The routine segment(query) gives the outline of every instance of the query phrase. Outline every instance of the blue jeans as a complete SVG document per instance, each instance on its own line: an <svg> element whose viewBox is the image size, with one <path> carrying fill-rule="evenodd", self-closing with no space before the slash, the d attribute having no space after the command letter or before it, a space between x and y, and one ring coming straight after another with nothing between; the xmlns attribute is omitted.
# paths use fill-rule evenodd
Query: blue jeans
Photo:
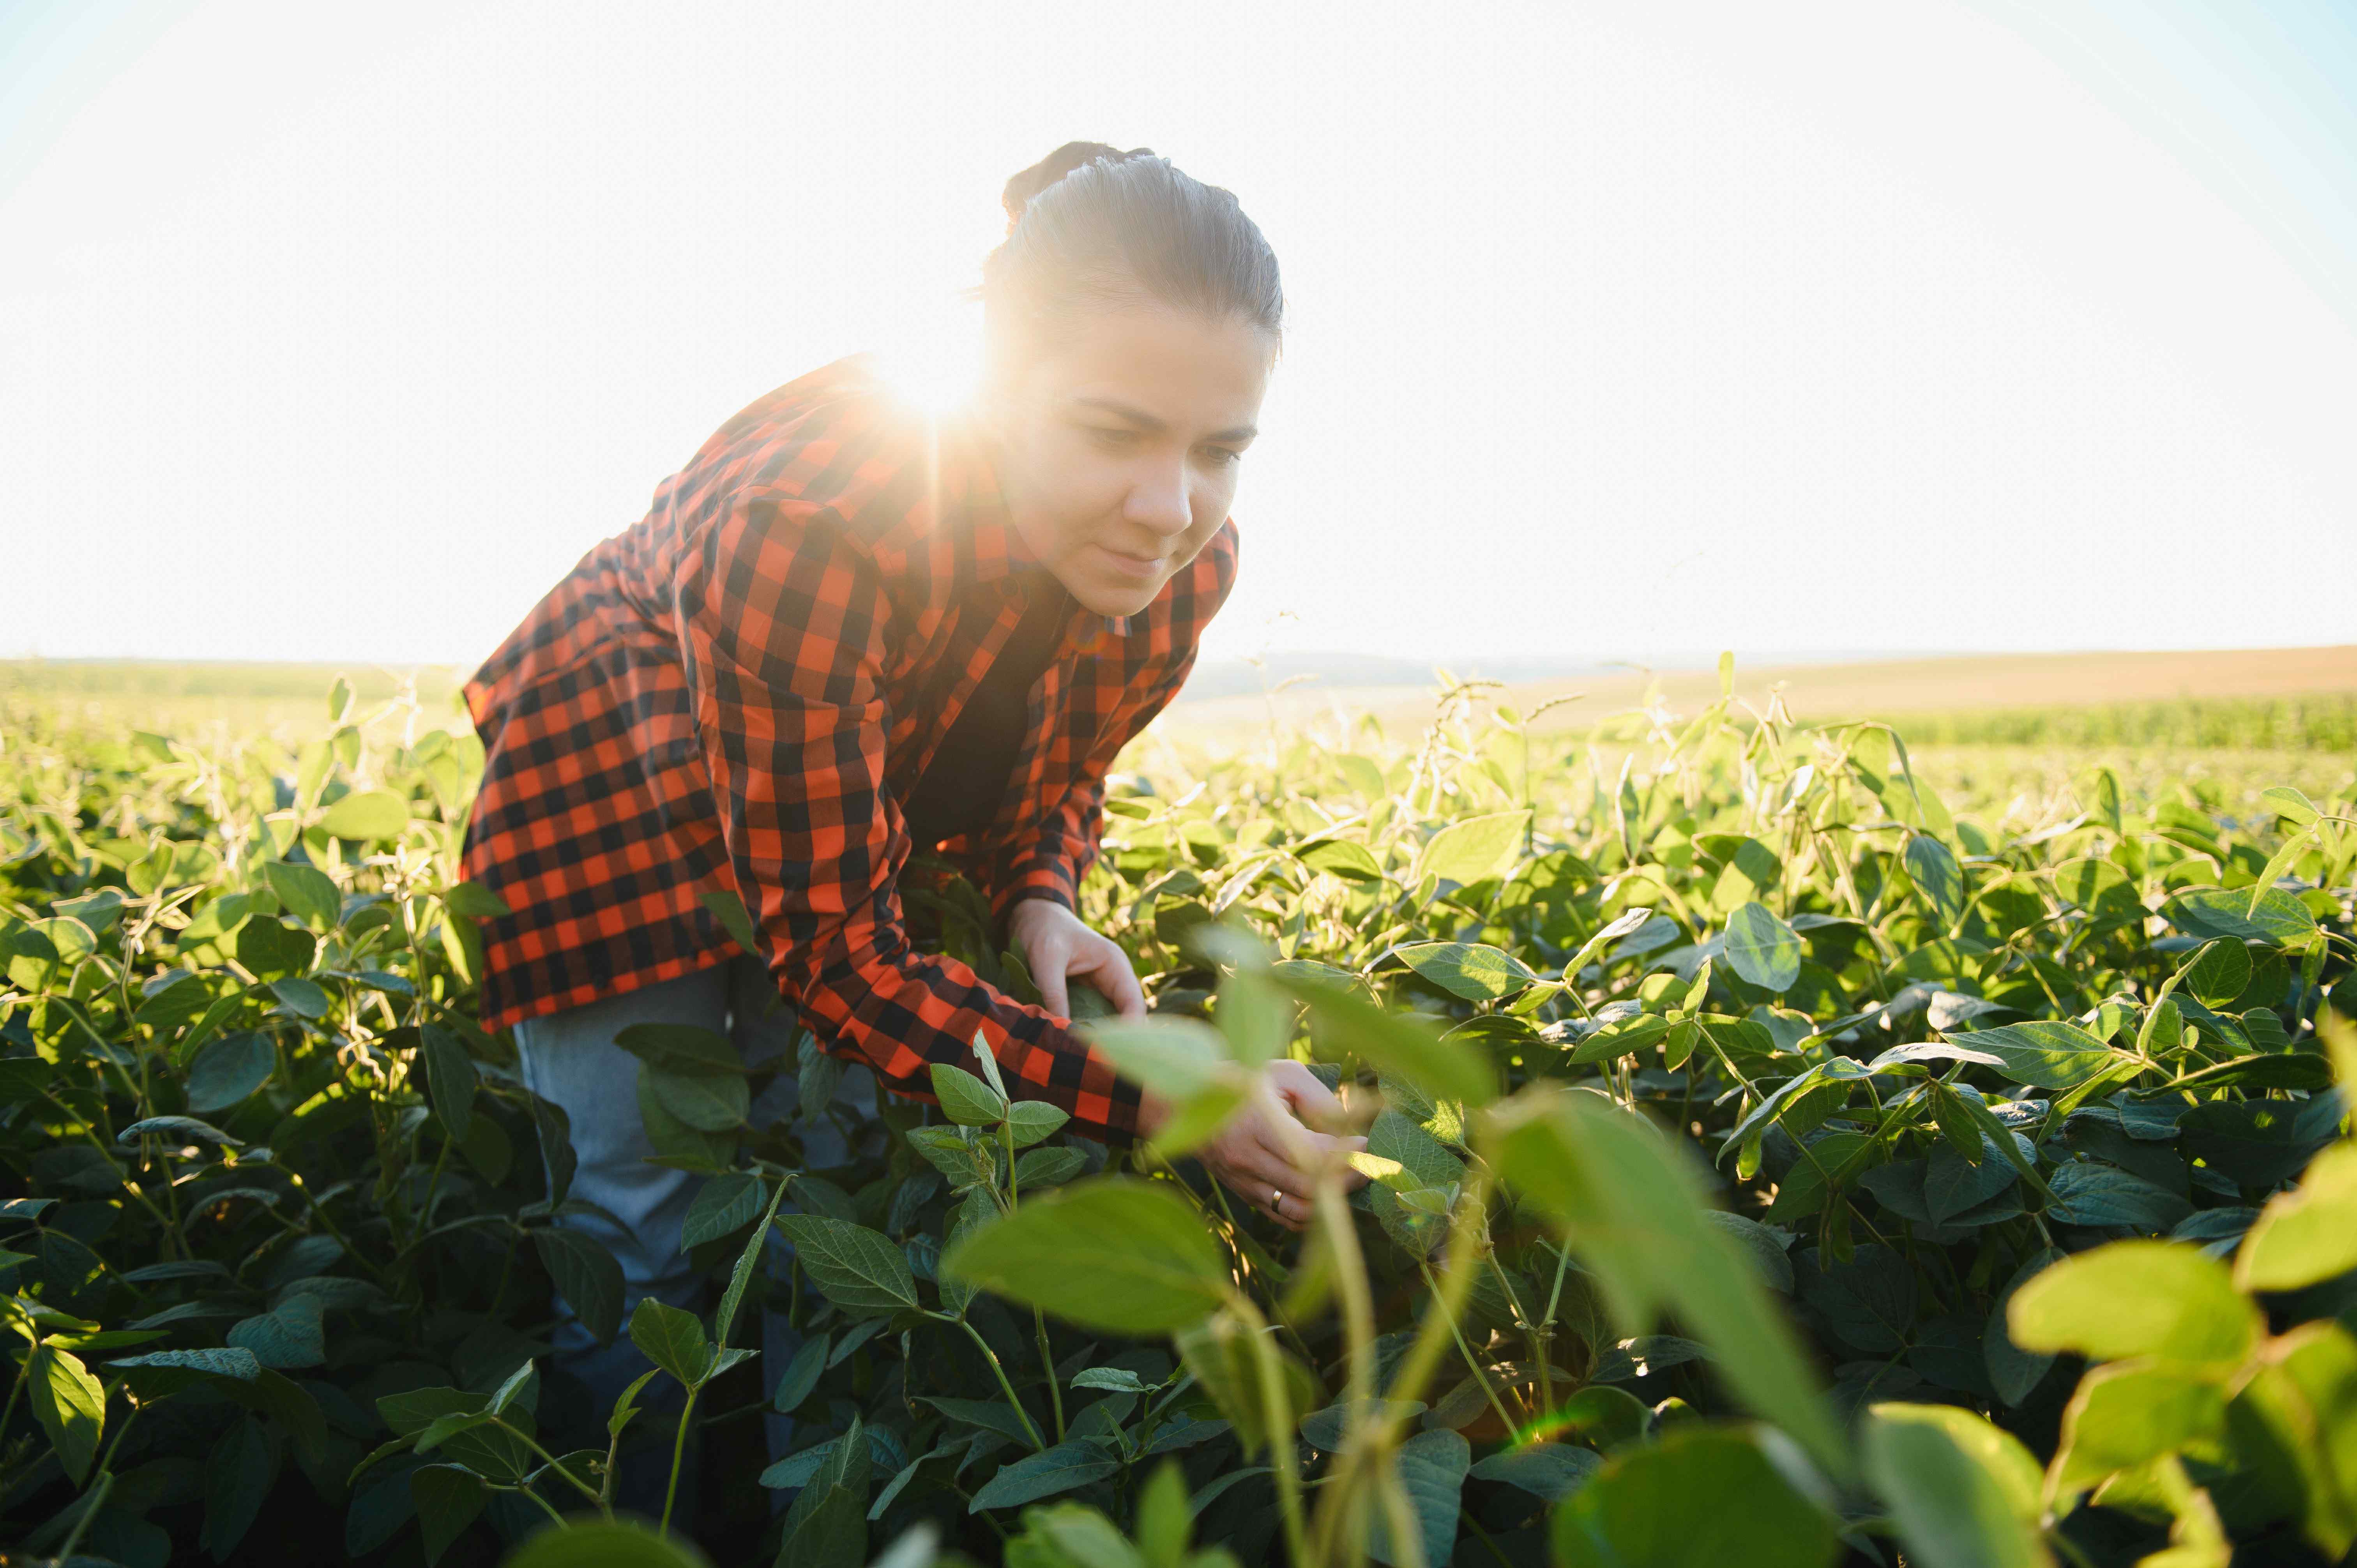
<svg viewBox="0 0 2357 1568"><path fill-rule="evenodd" d="M520 1024L514 1029L523 1082L533 1092L566 1111L577 1165L569 1195L608 1210L619 1227L594 1215L568 1215L561 1220L609 1248L623 1273L622 1332L602 1348L559 1297L552 1361L588 1387L603 1416L627 1386L651 1365L629 1338L627 1324L639 1301L649 1294L683 1310L700 1311L705 1273L691 1266L682 1248L683 1220L706 1177L646 1162L654 1152L641 1123L637 1095L639 1060L613 1042L622 1028L643 1023L693 1026L728 1036L748 1067L759 1067L789 1052L800 1032L795 1014L778 1001L774 983L758 961L740 954L724 964ZM659 1515L670 1464L667 1451L624 1466L617 1485L624 1502L640 1511ZM764 1311L760 1359L766 1399L803 1340L783 1314ZM855 1134L872 1124L877 1088L869 1069L855 1064L845 1069L833 1103L854 1121ZM832 1118L809 1118L802 1140L808 1165L822 1170L848 1162L852 1153ZM777 1081L753 1104L748 1121L759 1127L789 1113L794 1085L794 1062L786 1060ZM782 1457L794 1439L792 1418L771 1412L764 1417L770 1455ZM764 1260L771 1280L791 1278L791 1247L773 1229ZM641 1408L677 1412L683 1393L664 1377L648 1388ZM692 1518L694 1465L681 1476L682 1503Z"/></svg>

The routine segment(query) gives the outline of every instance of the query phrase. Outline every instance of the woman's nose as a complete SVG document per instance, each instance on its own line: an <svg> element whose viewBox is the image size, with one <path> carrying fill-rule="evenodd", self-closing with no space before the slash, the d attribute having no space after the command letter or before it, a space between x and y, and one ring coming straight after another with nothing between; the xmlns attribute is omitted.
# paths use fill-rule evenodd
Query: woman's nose
<svg viewBox="0 0 2357 1568"><path fill-rule="evenodd" d="M1191 522L1191 509L1183 463L1166 467L1159 465L1140 475L1131 488L1125 509L1125 520L1171 537L1184 532Z"/></svg>

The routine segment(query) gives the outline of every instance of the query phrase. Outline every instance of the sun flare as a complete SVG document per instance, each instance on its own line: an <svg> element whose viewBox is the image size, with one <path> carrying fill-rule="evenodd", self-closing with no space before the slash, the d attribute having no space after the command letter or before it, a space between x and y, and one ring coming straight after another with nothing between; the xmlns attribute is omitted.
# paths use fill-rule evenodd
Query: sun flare
<svg viewBox="0 0 2357 1568"><path fill-rule="evenodd" d="M982 367L978 325L963 317L947 317L931 322L913 321L909 330L877 347L877 365L888 383L907 401L938 417L968 405L979 384Z"/></svg>

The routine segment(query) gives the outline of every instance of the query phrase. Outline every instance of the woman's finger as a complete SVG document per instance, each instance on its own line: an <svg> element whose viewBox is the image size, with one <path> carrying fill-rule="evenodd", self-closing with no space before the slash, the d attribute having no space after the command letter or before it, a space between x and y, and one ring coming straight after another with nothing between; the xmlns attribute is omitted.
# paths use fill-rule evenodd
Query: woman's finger
<svg viewBox="0 0 2357 1568"><path fill-rule="evenodd" d="M1347 1112L1338 1095L1303 1064L1297 1061L1283 1060L1270 1064L1266 1074L1270 1087L1303 1123L1321 1129L1338 1128L1347 1124Z"/></svg>
<svg viewBox="0 0 2357 1568"><path fill-rule="evenodd" d="M1303 1190L1298 1172L1270 1151L1249 1129L1235 1128L1201 1153L1202 1163L1225 1185L1250 1204L1272 1214L1279 1194Z"/></svg>
<svg viewBox="0 0 2357 1568"><path fill-rule="evenodd" d="M1306 1193L1313 1189L1326 1170L1340 1165L1339 1175L1346 1192L1364 1184L1362 1176L1344 1164L1347 1155L1358 1146L1359 1141L1318 1133L1297 1126L1289 1130L1270 1132L1266 1145L1273 1158L1280 1159L1286 1167L1279 1175L1279 1185L1288 1189Z"/></svg>
<svg viewBox="0 0 2357 1568"><path fill-rule="evenodd" d="M1042 1008L1060 1018L1070 1018L1067 978L1071 950L1060 937L1043 936L1034 942L1031 950L1024 955L1040 995Z"/></svg>
<svg viewBox="0 0 2357 1568"><path fill-rule="evenodd" d="M1126 953L1110 940L1100 937L1089 944L1089 950L1076 957L1074 972L1091 978L1121 1016L1145 1017L1146 1010L1142 988Z"/></svg>

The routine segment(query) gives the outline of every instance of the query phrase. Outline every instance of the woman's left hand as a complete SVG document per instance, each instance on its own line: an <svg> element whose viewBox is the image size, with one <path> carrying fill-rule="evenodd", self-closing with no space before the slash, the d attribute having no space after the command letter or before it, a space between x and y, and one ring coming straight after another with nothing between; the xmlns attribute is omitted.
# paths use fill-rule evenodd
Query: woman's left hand
<svg viewBox="0 0 2357 1568"><path fill-rule="evenodd" d="M1073 911L1049 898L1028 898L1017 903L1007 919L1010 938L1030 971L1045 1009L1061 1018L1070 1019L1069 982L1073 976L1090 981L1124 1017L1144 1017L1146 1008L1142 990L1127 955L1113 941L1089 929Z"/></svg>

